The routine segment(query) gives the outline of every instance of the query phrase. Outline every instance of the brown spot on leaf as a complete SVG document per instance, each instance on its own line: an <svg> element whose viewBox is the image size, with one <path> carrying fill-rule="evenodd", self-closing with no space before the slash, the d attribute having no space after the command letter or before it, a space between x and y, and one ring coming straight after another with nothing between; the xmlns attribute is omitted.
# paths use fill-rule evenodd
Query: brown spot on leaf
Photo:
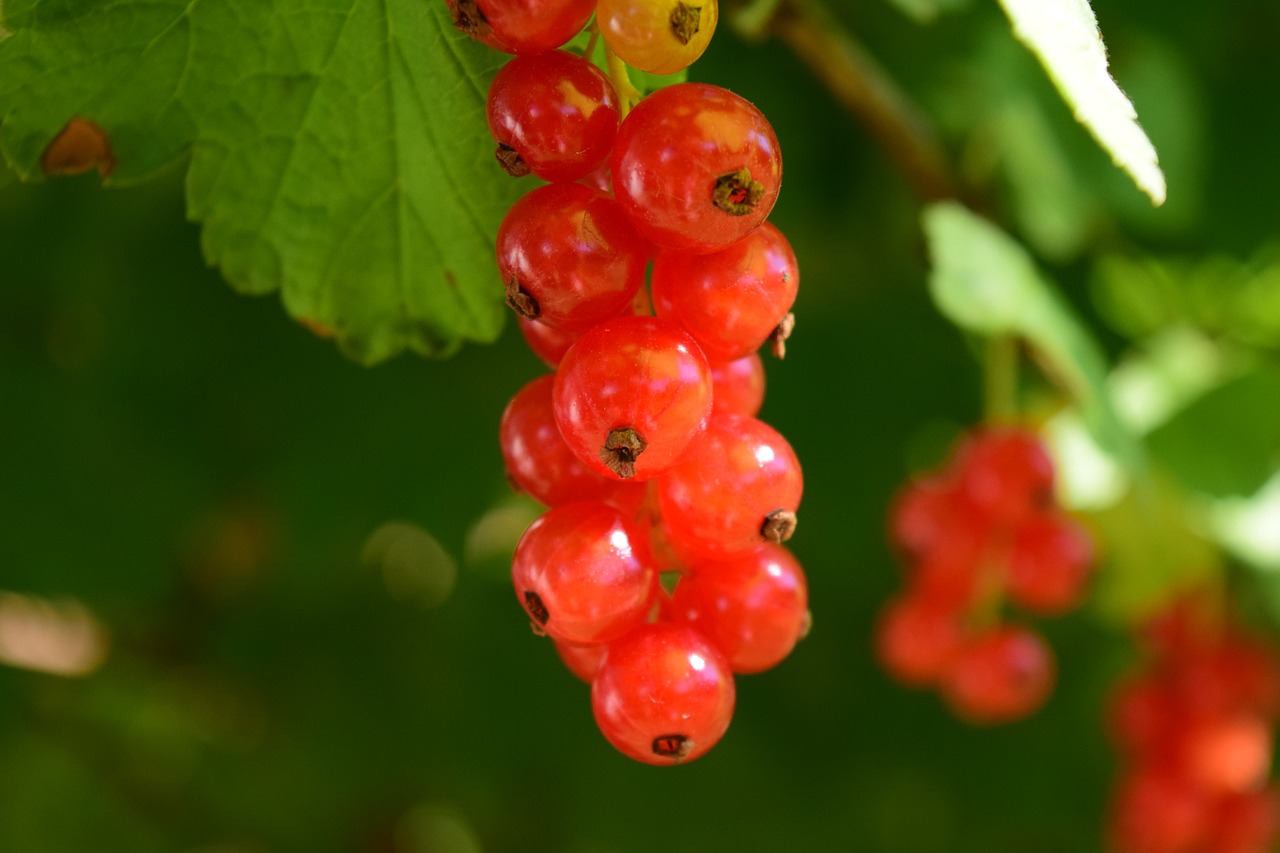
<svg viewBox="0 0 1280 853"><path fill-rule="evenodd" d="M452 270L446 268L443 272L445 282L448 287L453 290L456 290L458 286L457 278L455 274Z"/></svg>
<svg viewBox="0 0 1280 853"><path fill-rule="evenodd" d="M72 118L49 144L41 155L41 168L44 174L49 176L81 174L93 168L97 169L103 179L112 173L116 164L109 138L103 129L92 121L78 116Z"/></svg>

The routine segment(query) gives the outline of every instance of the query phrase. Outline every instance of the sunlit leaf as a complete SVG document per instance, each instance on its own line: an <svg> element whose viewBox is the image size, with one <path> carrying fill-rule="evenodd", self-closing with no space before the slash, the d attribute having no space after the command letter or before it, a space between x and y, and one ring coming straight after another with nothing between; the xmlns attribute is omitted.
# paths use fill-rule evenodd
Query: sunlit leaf
<svg viewBox="0 0 1280 853"><path fill-rule="evenodd" d="M1157 206L1166 198L1166 184L1155 149L1138 123L1133 105L1110 75L1105 46L1095 17L1087 0L1000 0L1012 23L1015 34L1039 59L1079 121L1090 131L1119 167L1126 171Z"/></svg>

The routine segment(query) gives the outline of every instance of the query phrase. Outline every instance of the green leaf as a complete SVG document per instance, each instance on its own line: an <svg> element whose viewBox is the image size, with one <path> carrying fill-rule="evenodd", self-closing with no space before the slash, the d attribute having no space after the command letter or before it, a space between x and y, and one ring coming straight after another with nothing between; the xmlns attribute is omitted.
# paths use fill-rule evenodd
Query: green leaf
<svg viewBox="0 0 1280 853"><path fill-rule="evenodd" d="M985 336L1009 334L1024 338L1042 358L1045 368L1072 393L1091 432L1102 448L1132 467L1138 464L1138 452L1135 440L1117 416L1106 385L1107 364L1100 348L1038 269L1026 251L1003 231L955 202L940 202L925 208L923 223L932 262L929 284L934 302L942 313L964 329Z"/></svg>
<svg viewBox="0 0 1280 853"><path fill-rule="evenodd" d="M1128 173L1140 189L1158 206L1165 201L1166 186L1155 149L1137 121L1134 107L1109 74L1106 51L1096 19L1087 0L1000 0L1017 36L1039 59L1076 117L1090 132L1118 166Z"/></svg>
<svg viewBox="0 0 1280 853"><path fill-rule="evenodd" d="M969 0L890 0L891 4L918 23L925 24L931 23L943 14L959 11L970 6Z"/></svg>
<svg viewBox="0 0 1280 853"><path fill-rule="evenodd" d="M41 154L73 116L90 119L107 133L115 164L105 183L126 184L143 180L189 156L188 215L203 223L203 251L238 291L257 294L279 291L290 314L335 337L343 350L364 363L378 362L407 348L432 356L451 352L463 341L495 339L505 318L492 253L493 234L507 206L530 184L513 181L494 166L483 113L488 78L501 57L453 31L445 4L406 0L196 0L7 0L4 23L13 34L0 45L0 146L24 179L41 177Z"/></svg>
<svg viewBox="0 0 1280 853"><path fill-rule="evenodd" d="M1216 496L1252 495L1280 468L1280 368L1262 366L1204 394L1150 434L1148 444L1152 457L1173 474L1184 487Z"/></svg>

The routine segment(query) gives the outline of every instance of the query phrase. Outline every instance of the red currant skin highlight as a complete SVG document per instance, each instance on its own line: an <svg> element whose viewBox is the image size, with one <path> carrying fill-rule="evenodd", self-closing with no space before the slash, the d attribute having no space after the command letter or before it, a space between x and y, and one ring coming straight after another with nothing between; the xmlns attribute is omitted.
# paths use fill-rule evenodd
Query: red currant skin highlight
<svg viewBox="0 0 1280 853"><path fill-rule="evenodd" d="M666 611L672 621L696 628L724 654L733 672L742 674L763 672L780 663L807 631L809 619L806 579L798 561L782 546L768 544L748 554L723 561L698 562L680 579Z"/></svg>
<svg viewBox="0 0 1280 853"><path fill-rule="evenodd" d="M607 478L646 480L678 462L692 440L703 432L712 408L711 370L695 342L676 325L660 318L631 316L605 322L583 334L564 356L556 373L554 392L555 417L567 445L591 468Z"/></svg>
<svg viewBox="0 0 1280 853"><path fill-rule="evenodd" d="M697 759L719 741L730 723L735 703L735 686L730 668L721 653L697 631L686 626L659 623L642 626L610 646L592 684L592 707L598 727L613 746L627 756L645 763L663 766Z"/></svg>
<svg viewBox="0 0 1280 853"><path fill-rule="evenodd" d="M765 221L776 200L782 178L782 162L776 136L762 113L752 104L728 90L708 84L686 83L665 87L644 98L622 121L610 160L614 194L639 233L661 248L707 253L741 239Z"/></svg>
<svg viewBox="0 0 1280 853"><path fill-rule="evenodd" d="M1036 711L1049 697L1055 678L1055 665L1050 649L1040 636L1025 628L1006 625L991 629L970 639L954 658L941 683L942 693L948 704L960 718L976 724L1000 724L1023 719Z"/></svg>
<svg viewBox="0 0 1280 853"><path fill-rule="evenodd" d="M604 643L616 639L643 622L657 594L657 574L650 561L645 542L619 511L603 503L581 502L554 508L536 520L526 531L517 546L513 562L512 575L516 596L537 628L559 641L580 644Z"/></svg>
<svg viewBox="0 0 1280 853"><path fill-rule="evenodd" d="M669 542L680 553L691 558L723 559L751 551L767 542L782 543L793 534L804 482L798 461L788 442L775 430L757 419L733 415L718 415L712 418L704 433L692 443L680 464L658 479L658 499Z"/></svg>
<svg viewBox="0 0 1280 853"><path fill-rule="evenodd" d="M584 27L594 11L595 0L446 0L456 29L500 51L511 54L535 54L561 47Z"/></svg>
<svg viewBox="0 0 1280 853"><path fill-rule="evenodd" d="M773 224L765 222L744 238L719 251L708 254L660 252L655 259L652 274L652 290L656 314L678 321L698 342L710 362L719 363L743 357L757 350L774 332L795 301L799 280L798 264L788 241Z"/></svg>
<svg viewBox="0 0 1280 853"><path fill-rule="evenodd" d="M498 144L497 159L509 173L518 178L530 172L549 182L573 182L588 175L608 157L620 118L617 97L607 77L594 64L574 54L556 50L534 55L516 57L499 70L490 87L487 102L488 128Z"/></svg>
<svg viewBox="0 0 1280 853"><path fill-rule="evenodd" d="M626 310L642 285L650 247L634 233L616 202L594 188L574 183L549 185L535 189L518 200L507 213L498 231L496 249L498 266L507 291L507 304L521 316L566 330L583 331Z"/></svg>
<svg viewBox="0 0 1280 853"><path fill-rule="evenodd" d="M554 377L549 375L535 379L523 388L512 398L503 414L499 430L499 440L508 474L514 485L544 505L553 506L584 500L604 500L614 488L614 484L587 468L566 445L555 422L552 399Z"/></svg>
<svg viewBox="0 0 1280 853"><path fill-rule="evenodd" d="M718 20L718 0L600 0L595 11L601 34L610 49L628 64L643 71L660 75L674 74L689 66L701 56L710 42Z"/></svg>

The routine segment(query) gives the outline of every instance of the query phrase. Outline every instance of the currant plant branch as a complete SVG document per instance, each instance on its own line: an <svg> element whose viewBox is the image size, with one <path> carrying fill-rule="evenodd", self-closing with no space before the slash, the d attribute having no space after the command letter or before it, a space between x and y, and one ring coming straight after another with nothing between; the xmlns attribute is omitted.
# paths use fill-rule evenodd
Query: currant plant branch
<svg viewBox="0 0 1280 853"><path fill-rule="evenodd" d="M957 197L956 181L928 117L903 91L860 42L834 19L821 5L810 0L755 0L729 18L732 25L744 38L759 39L771 34L788 45L849 113L864 124L886 152L920 199L927 202Z"/></svg>

